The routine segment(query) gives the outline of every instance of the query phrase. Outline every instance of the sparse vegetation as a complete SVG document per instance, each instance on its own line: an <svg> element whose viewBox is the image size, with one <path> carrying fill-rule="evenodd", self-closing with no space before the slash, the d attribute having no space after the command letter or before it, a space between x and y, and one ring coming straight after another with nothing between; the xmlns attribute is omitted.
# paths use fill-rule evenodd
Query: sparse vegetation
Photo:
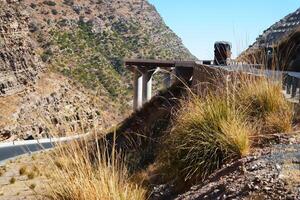
<svg viewBox="0 0 300 200"><path fill-rule="evenodd" d="M0 178L6 171L6 166L0 166Z"/></svg>
<svg viewBox="0 0 300 200"><path fill-rule="evenodd" d="M47 195L52 199L87 200L104 199L125 200L129 200L133 199L138 200L145 200L146 191L136 184L131 182L127 171L124 164L120 161L120 157L112 156L113 157L108 157L104 148L101 154L99 149L95 151L96 153L92 156L86 151L86 147L80 148L80 144L73 143L65 148L60 149L58 154L55 157L59 156L66 164L62 167L56 167L53 171L54 181L49 186Z"/></svg>
<svg viewBox="0 0 300 200"><path fill-rule="evenodd" d="M36 188L36 184L32 183L34 184L32 184L28 187L32 190L34 190Z"/></svg>
<svg viewBox="0 0 300 200"><path fill-rule="evenodd" d="M16 178L15 177L11 177L13 178L10 178L9 182L10 184L14 184L16 182Z"/></svg>
<svg viewBox="0 0 300 200"><path fill-rule="evenodd" d="M46 5L51 6L55 6L57 4L53 1L49 0L42 2Z"/></svg>
<svg viewBox="0 0 300 200"><path fill-rule="evenodd" d="M27 172L27 166L22 166L19 170L19 174L22 176L26 174Z"/></svg>
<svg viewBox="0 0 300 200"><path fill-rule="evenodd" d="M27 174L27 178L30 180L34 179L36 176L35 172L33 171L28 173Z"/></svg>
<svg viewBox="0 0 300 200"><path fill-rule="evenodd" d="M258 144L268 139L267 135L274 133L280 133L290 131L292 127L292 118L293 114L291 105L285 99L281 91L281 84L264 78L257 79L250 78L243 79L228 85L226 89L217 92L213 92L204 97L198 97L192 96L189 100L184 100L180 109L170 129L170 133L163 138L164 151L161 152L159 160L163 171L171 178L193 182L201 180L227 162L240 158L248 154L252 143ZM187 182L183 183L184 186Z"/></svg>

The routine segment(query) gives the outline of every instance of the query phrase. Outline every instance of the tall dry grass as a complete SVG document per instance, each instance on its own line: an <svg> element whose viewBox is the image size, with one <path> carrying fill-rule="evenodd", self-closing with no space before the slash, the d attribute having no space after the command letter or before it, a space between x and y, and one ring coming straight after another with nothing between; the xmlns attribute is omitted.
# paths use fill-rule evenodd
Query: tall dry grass
<svg viewBox="0 0 300 200"><path fill-rule="evenodd" d="M204 179L212 172L220 167L224 163L234 159L241 158L249 153L250 145L249 136L251 133L251 128L247 122L242 112L231 104L228 104L227 99L220 96L210 96L205 98L193 97L187 101L183 101L181 109L177 114L170 133L165 139L164 145L165 149L161 154L160 161L161 159L164 171L171 172L170 176L175 176L175 178L187 180L192 179Z"/></svg>
<svg viewBox="0 0 300 200"><path fill-rule="evenodd" d="M255 77L238 74L232 74L227 84L217 86L215 91L211 91L206 95L199 97L193 93L188 100L182 101L180 110L177 112L169 134L165 137L163 142L164 151L160 153L159 160L163 172L167 174L167 178L176 179L177 183L185 185L187 181L194 183L205 178L215 170L219 168L224 164L247 155L251 150L252 144L257 144L270 138L269 135L290 131L292 127L293 111L292 106L285 98L282 92L282 84L278 81L260 76Z"/></svg>
<svg viewBox="0 0 300 200"><path fill-rule="evenodd" d="M134 200L142 200L146 199L146 191L135 183L131 182L130 178L122 158L114 152L111 155L106 148L91 148L91 146L86 143L73 142L73 143L60 147L52 155L50 159L55 166L52 172L51 170L53 180L49 184L47 192L47 197L54 200Z"/></svg>
<svg viewBox="0 0 300 200"><path fill-rule="evenodd" d="M270 79L264 78L252 80L244 80L241 85L237 92L237 101L247 110L249 117L259 130L258 130L261 134L265 134L280 133L291 131L292 127L293 113L293 109L292 104L287 101L284 96L282 90L282 83L279 81L275 81Z"/></svg>
<svg viewBox="0 0 300 200"><path fill-rule="evenodd" d="M160 172L167 174L168 179L175 180L179 187L187 187L192 183L203 180L222 165L247 155L251 152L251 145L270 133L285 132L291 130L293 112L290 104L285 100L281 90L281 83L265 78L251 78L245 77L235 77L231 79L224 85L217 87L219 91L212 91L201 97L191 93L190 98L181 101L180 109L175 114L173 122L170 126L170 132L163 137L159 157ZM133 183L120 156L113 151L111 155L107 149L97 147L93 149L85 143L75 143L59 149L55 155L54 181L49 187L48 194L51 199L79 200L110 199L114 200L133 199L146 199L146 191L135 183Z"/></svg>

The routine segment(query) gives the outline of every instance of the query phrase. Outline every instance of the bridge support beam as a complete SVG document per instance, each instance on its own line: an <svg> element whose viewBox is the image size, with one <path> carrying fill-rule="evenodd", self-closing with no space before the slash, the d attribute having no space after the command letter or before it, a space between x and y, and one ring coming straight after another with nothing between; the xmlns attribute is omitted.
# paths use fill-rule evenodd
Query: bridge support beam
<svg viewBox="0 0 300 200"><path fill-rule="evenodd" d="M134 79L133 83L134 93L133 105L133 109L136 110L142 107L143 101L142 93L143 77L141 72L136 69L134 71Z"/></svg>
<svg viewBox="0 0 300 200"><path fill-rule="evenodd" d="M142 89L142 102L143 104L150 100L152 97L152 76L154 72L153 70L145 70L143 73L142 77L143 81L141 82L143 82Z"/></svg>
<svg viewBox="0 0 300 200"><path fill-rule="evenodd" d="M150 100L152 97L152 76L154 72L154 69L144 70L143 71L142 67L137 67L134 71L134 81L133 85L134 89L134 95L133 106L134 110L137 110L143 106L143 104Z"/></svg>

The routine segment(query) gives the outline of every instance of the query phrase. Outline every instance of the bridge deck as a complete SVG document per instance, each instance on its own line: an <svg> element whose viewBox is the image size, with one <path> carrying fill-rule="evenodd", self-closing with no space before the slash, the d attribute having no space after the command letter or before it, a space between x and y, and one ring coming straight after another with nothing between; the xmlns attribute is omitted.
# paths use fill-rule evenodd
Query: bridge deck
<svg viewBox="0 0 300 200"><path fill-rule="evenodd" d="M135 67L145 68L146 69L150 69L155 67L166 68L181 67L193 67L197 65L197 61L191 61L193 60L188 61L172 60L162 60L144 59L125 59L124 62L125 66L130 70L132 71Z"/></svg>

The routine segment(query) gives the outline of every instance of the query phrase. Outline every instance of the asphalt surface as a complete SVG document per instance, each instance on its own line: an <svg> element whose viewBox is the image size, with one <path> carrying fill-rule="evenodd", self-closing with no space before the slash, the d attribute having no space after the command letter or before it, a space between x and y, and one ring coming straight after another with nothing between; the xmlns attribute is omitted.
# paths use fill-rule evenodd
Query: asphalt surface
<svg viewBox="0 0 300 200"><path fill-rule="evenodd" d="M52 149L56 144L69 142L71 141L80 139L88 135L89 134L84 134L86 135L80 135L69 137L58 138L46 139L35 140L25 141L19 141L3 143L0 143L0 165L5 163L7 160L14 159L19 156L27 154L29 154L29 155L33 153L38 152L45 150Z"/></svg>
<svg viewBox="0 0 300 200"><path fill-rule="evenodd" d="M5 147L0 147L0 163L4 161L21 155L35 153L33 152L38 152L43 150L50 149L54 147L54 144L49 142L48 143L38 144L32 144L20 145Z"/></svg>

